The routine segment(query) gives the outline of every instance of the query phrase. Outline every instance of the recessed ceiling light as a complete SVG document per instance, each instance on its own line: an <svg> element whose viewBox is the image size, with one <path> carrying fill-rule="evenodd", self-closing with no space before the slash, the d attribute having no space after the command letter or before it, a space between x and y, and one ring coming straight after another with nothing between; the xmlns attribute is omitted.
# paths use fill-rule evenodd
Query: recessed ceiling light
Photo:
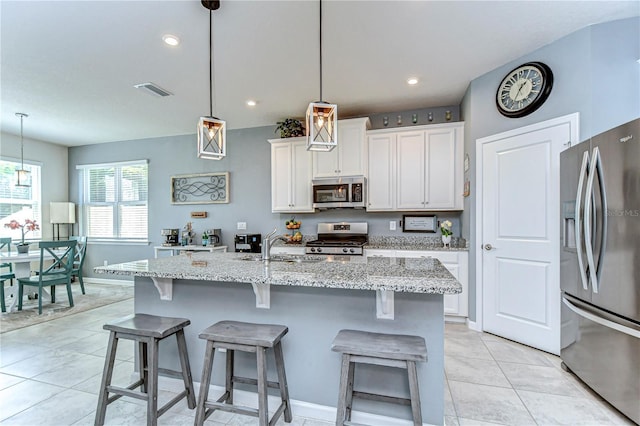
<svg viewBox="0 0 640 426"><path fill-rule="evenodd" d="M416 85L418 83L418 79L414 77L407 79L407 84L412 85Z"/></svg>
<svg viewBox="0 0 640 426"><path fill-rule="evenodd" d="M247 103L246 101L247 106L253 107L257 105L257 102L254 100L247 100Z"/></svg>
<svg viewBox="0 0 640 426"><path fill-rule="evenodd" d="M172 46L176 46L180 44L180 39L176 36L169 34L167 34L162 37L162 38L164 42L168 45Z"/></svg>

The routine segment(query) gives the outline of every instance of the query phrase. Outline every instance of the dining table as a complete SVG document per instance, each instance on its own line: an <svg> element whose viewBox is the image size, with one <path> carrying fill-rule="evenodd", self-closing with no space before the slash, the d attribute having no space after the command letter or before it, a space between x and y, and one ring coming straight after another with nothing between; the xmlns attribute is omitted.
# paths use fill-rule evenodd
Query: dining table
<svg viewBox="0 0 640 426"><path fill-rule="evenodd" d="M20 278L29 277L31 274L31 262L40 261L40 250L34 250L26 253L10 252L0 252L0 263L12 263L13 267L13 272L16 278ZM18 301L17 292L18 285L16 284L7 288L6 294L11 295L12 300L10 304L7 308L8 313L17 310ZM43 256L43 260L48 260L53 259L53 255L45 251ZM43 296L50 297L50 293L43 288Z"/></svg>

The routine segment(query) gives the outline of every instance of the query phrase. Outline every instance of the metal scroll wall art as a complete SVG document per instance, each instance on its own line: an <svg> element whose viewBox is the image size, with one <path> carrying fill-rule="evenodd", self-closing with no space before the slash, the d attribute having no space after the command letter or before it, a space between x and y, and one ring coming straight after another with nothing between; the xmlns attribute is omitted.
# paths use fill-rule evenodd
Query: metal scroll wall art
<svg viewBox="0 0 640 426"><path fill-rule="evenodd" d="M184 175L173 176L171 179L171 204L201 204L224 203L229 203L229 172L211 173Z"/></svg>

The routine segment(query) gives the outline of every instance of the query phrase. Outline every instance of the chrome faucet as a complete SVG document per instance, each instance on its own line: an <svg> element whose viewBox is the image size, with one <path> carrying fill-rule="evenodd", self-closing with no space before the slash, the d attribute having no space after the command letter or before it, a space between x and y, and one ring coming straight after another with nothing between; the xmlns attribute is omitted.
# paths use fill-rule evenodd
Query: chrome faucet
<svg viewBox="0 0 640 426"><path fill-rule="evenodd" d="M273 243L278 240L289 241L283 236L273 236L277 231L277 226L273 231L265 236L262 241L262 261L270 261L271 259L270 251Z"/></svg>

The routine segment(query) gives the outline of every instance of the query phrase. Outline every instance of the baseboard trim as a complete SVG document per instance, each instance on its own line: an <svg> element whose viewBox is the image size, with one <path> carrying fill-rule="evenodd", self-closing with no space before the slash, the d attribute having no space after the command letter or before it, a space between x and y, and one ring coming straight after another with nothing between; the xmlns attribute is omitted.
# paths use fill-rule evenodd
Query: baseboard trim
<svg viewBox="0 0 640 426"><path fill-rule="evenodd" d="M334 423L336 415L336 407L327 406L291 399L291 407L294 416L299 416ZM352 416L352 422L357 423L391 426L408 426L413 425L413 421L394 418L357 411L353 411ZM257 409L257 393L241 390L234 390L234 403ZM160 389L177 393L184 390L183 380L164 376L160 376L158 382ZM269 395L268 400L268 406L275 408L279 406L280 400L278 396ZM224 388L216 385L210 385L210 395L217 395L224 393ZM198 396L199 386L199 382L193 382L196 389L196 397ZM423 422L423 426L433 426L431 425Z"/></svg>
<svg viewBox="0 0 640 426"><path fill-rule="evenodd" d="M135 281L131 280L124 280L110 279L98 278L88 277L84 277L83 279L85 283L90 284L99 284L116 285L133 286Z"/></svg>
<svg viewBox="0 0 640 426"><path fill-rule="evenodd" d="M463 323L463 324L467 322L467 318L465 317L450 315L446 315L445 313L445 322L448 323Z"/></svg>
<svg viewBox="0 0 640 426"><path fill-rule="evenodd" d="M477 322L468 320L467 322L468 328L475 331L482 332L482 330L478 323Z"/></svg>

